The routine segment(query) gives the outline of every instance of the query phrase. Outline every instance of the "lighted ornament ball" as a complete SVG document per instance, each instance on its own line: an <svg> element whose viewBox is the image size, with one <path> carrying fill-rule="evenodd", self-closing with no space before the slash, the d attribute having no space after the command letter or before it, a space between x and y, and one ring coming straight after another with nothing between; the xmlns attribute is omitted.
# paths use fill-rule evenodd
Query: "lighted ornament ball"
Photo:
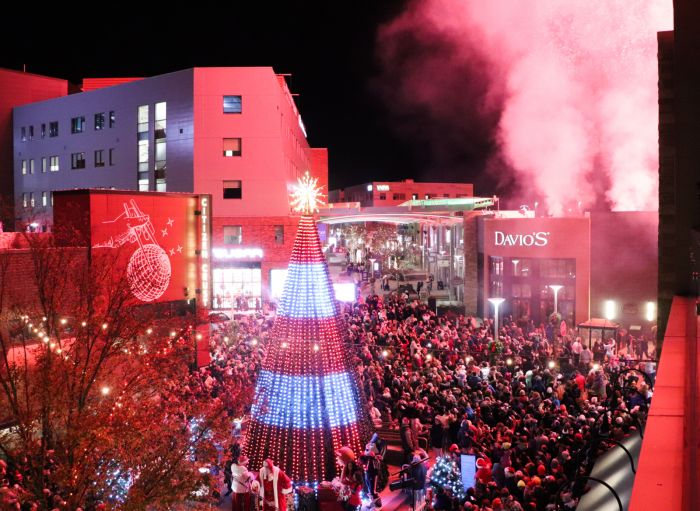
<svg viewBox="0 0 700 511"><path fill-rule="evenodd" d="M166 252L159 246L155 244L146 244L137 249L131 256L127 269L127 277L131 291L137 298L145 302L150 302L159 298L166 290L170 282L171 272L171 264Z"/></svg>

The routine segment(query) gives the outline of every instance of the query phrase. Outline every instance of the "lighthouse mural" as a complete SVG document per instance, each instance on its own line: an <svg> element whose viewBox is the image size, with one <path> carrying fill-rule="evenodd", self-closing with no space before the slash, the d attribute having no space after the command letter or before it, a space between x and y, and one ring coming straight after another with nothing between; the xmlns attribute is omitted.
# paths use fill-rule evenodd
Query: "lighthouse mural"
<svg viewBox="0 0 700 511"><path fill-rule="evenodd" d="M346 444L359 454L369 434L366 407L343 337L344 326L334 294L313 214L317 209L321 195L315 179L310 178L307 171L292 196L292 206L302 214L293 248L283 293L278 306L276 319L266 350L265 358L257 381L250 425L244 448L251 460L251 467L260 467L265 459L270 458L297 483L312 484L332 479L336 472L335 451Z"/></svg>

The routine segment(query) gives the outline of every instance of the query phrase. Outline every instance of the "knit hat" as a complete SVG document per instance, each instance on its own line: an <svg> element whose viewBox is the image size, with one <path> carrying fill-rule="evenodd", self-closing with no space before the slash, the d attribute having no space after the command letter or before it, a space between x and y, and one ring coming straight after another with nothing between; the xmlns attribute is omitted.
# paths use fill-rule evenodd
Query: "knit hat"
<svg viewBox="0 0 700 511"><path fill-rule="evenodd" d="M518 481L517 485L519 488L523 488L527 486L526 485L525 481L521 479L521 480Z"/></svg>
<svg viewBox="0 0 700 511"><path fill-rule="evenodd" d="M336 456L340 458L344 463L353 462L356 460L355 454L349 446L343 446L335 452Z"/></svg>

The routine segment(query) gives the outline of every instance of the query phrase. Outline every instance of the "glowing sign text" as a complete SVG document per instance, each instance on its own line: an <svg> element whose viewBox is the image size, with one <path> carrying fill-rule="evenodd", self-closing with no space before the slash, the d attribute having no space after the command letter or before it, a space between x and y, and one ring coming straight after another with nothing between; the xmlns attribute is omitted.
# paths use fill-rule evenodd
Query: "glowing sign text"
<svg viewBox="0 0 700 511"><path fill-rule="evenodd" d="M215 259L242 259L263 258L263 250L260 248L213 248L212 252Z"/></svg>
<svg viewBox="0 0 700 511"><path fill-rule="evenodd" d="M527 247L534 246L539 247L546 246L548 243L549 232L533 232L530 234L507 234L501 231L495 231L495 239L494 241L496 246L523 246Z"/></svg>

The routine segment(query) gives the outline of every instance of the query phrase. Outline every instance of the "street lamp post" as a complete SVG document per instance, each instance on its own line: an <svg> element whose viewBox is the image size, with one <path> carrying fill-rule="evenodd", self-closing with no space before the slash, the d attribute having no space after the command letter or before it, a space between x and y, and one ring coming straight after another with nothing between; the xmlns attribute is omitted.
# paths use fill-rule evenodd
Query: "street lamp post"
<svg viewBox="0 0 700 511"><path fill-rule="evenodd" d="M549 285L549 287L553 290L554 294L554 313L557 314L558 312L558 293L563 286L561 285Z"/></svg>
<svg viewBox="0 0 700 511"><path fill-rule="evenodd" d="M494 331L494 340L498 340L499 322L499 306L506 300L503 298L489 298L488 301L493 305L495 310Z"/></svg>

